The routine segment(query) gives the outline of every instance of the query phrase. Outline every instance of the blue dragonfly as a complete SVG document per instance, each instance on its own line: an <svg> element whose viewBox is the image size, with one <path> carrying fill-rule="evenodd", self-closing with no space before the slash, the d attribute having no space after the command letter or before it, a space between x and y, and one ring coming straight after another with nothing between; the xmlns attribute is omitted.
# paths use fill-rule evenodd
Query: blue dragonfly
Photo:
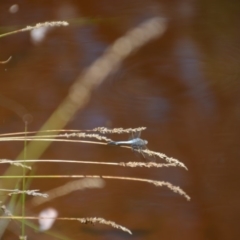
<svg viewBox="0 0 240 240"><path fill-rule="evenodd" d="M108 142L108 145L119 146L125 145L129 145L133 148L131 149L137 153L141 153L141 154L144 158L144 159L152 161L155 160L153 157L154 156L150 156L141 150L146 150L147 148L148 141L140 138L141 132L142 131L138 131L136 132L132 132L129 140L127 141L114 141Z"/></svg>

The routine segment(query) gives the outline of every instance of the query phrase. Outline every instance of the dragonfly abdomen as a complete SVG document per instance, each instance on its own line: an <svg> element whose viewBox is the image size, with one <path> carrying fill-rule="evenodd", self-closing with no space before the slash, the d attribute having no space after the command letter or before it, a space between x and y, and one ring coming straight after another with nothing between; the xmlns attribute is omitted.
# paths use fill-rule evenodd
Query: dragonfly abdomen
<svg viewBox="0 0 240 240"><path fill-rule="evenodd" d="M109 145L118 145L118 143L113 141L106 143Z"/></svg>

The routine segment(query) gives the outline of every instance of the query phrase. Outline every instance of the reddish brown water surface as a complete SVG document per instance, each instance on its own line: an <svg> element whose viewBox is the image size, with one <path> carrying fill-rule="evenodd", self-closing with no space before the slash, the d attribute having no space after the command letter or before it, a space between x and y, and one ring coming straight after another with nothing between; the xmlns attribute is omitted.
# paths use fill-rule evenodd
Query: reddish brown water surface
<svg viewBox="0 0 240 240"><path fill-rule="evenodd" d="M239 194L240 148L240 70L240 4L236 1L143 1L134 0L124 1L22 1L18 2L18 11L12 14L9 9L16 2L6 1L0 3L0 32L4 33L38 23L53 20L69 20L70 26L51 29L40 42L35 42L29 32L22 33L0 38L0 62L12 56L8 64L0 64L0 133L19 132L24 130L23 117L30 113L33 121L28 126L29 131L38 131L45 122L68 94L70 87L84 70L103 54L104 50L130 29L152 17L159 16L167 19L167 29L164 35L150 42L123 61L120 67L92 92L91 97L83 109L77 112L65 128L70 129L90 129L101 126L112 128L117 127L125 128L143 126L148 127L142 134L143 138L148 140L150 149L162 152L181 161L188 167L188 172L180 168L147 169L137 168L123 168L114 166L42 163L34 165L34 174L39 175L87 174L137 177L168 181L175 185L179 186L191 196L191 202L165 188L159 188L146 183L111 180L106 180L104 188L76 191L36 207L31 206L31 198L27 197L26 215L35 216L44 208L53 207L59 212L59 217L102 217L127 227L133 232L132 236L119 230L99 225L84 225L69 221L57 221L51 230L69 239L117 239L224 240L239 239L240 234L239 225L240 219ZM53 143L41 157L43 159L69 159L106 162L137 161L135 155L127 149L115 148L109 146L72 143ZM22 149L23 142L6 142L1 144L0 159L15 159ZM67 183L69 179L52 180L45 179L31 181L30 189L39 189L44 192ZM28 239L56 239L46 233L39 233L27 228ZM12 225L2 239L17 239L20 229ZM2 164L1 174L8 168ZM114 139L118 140L119 136L115 134Z"/></svg>

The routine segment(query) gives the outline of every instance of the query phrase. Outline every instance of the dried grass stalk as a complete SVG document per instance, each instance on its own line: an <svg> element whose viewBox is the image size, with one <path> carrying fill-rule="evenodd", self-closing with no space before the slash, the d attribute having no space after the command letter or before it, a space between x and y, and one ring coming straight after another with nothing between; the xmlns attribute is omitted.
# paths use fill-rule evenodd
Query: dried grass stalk
<svg viewBox="0 0 240 240"><path fill-rule="evenodd" d="M163 163L147 162L120 162L119 165L125 167L145 167L149 168L156 167L154 168L169 167L174 167L178 166L174 163L165 164Z"/></svg>
<svg viewBox="0 0 240 240"><path fill-rule="evenodd" d="M20 167L29 169L29 170L33 169L31 167L21 163L13 161L14 160L2 159L0 160L0 164L3 164L8 163L12 165Z"/></svg>
<svg viewBox="0 0 240 240"><path fill-rule="evenodd" d="M126 129L120 128L116 128L110 129L103 127L96 127L98 128L94 128L93 131L97 131L103 134L111 133L115 133L119 134L124 133L129 133L142 131L146 129L146 127L130 128Z"/></svg>
<svg viewBox="0 0 240 240"><path fill-rule="evenodd" d="M35 29L37 29L43 27L53 27L68 26L69 24L68 22L64 21L52 21L50 22L38 23L34 26L28 26L20 31L23 31L21 32L25 31L29 31Z"/></svg>
<svg viewBox="0 0 240 240"><path fill-rule="evenodd" d="M94 224L96 223L108 225L114 228L119 229L125 232L127 232L132 235L132 232L128 229L127 228L115 223L116 222L106 220L102 218L93 217L89 217L87 218L80 218L78 219L81 223L86 224L90 224L88 223Z"/></svg>
<svg viewBox="0 0 240 240"><path fill-rule="evenodd" d="M115 223L115 222L103 219L104 218L95 217L79 218L75 218L57 217L59 218L51 217L43 217L21 216L13 216L10 212L6 212L8 213L4 213L8 216L1 216L0 219L22 220L23 219L35 220L44 219L52 219L68 221L79 221L80 223L87 224L95 224L95 223L107 225L117 229L119 229L132 235L132 233L129 229L125 227Z"/></svg>
<svg viewBox="0 0 240 240"><path fill-rule="evenodd" d="M144 150L140 150L143 152L149 155L150 156L156 156L160 158L165 160L170 163L176 164L176 166L182 167L186 169L187 170L188 170L186 166L183 163L176 159L171 157L169 157L166 155L162 153L153 151L146 149Z"/></svg>

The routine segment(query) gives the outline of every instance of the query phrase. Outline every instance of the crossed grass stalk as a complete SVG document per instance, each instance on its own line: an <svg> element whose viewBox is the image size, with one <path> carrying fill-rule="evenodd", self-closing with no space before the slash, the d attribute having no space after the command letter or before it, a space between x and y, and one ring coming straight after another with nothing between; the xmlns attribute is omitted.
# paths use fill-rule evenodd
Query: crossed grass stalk
<svg viewBox="0 0 240 240"><path fill-rule="evenodd" d="M63 130L66 125L75 113L84 108L90 99L92 91L98 87L108 76L118 69L123 61L131 54L153 39L162 36L166 29L166 20L160 17L154 17L134 28L130 30L123 36L118 39L110 46L105 51L102 56L97 59L86 69L79 76L71 87L68 95L50 117L38 132L28 132L27 127L29 114L22 114L22 118L25 124L25 131L18 133L0 134L0 141L7 142L20 141L24 141L24 148L16 160L2 159L0 164L13 164L1 179L12 179L17 180L8 184L3 184L5 188L0 189L11 197L11 202L17 204L17 197L20 193L22 197L21 204L21 216L13 215L11 211L3 203L1 208L5 215L0 218L21 220L22 224L20 239L26 239L25 228L25 224L34 228L35 226L24 220L31 219L39 219L39 217L25 216L25 201L26 195L30 195L34 196L32 203L36 206L44 203L58 197L69 194L70 192L87 188L100 188L104 186L104 179L127 181L134 181L152 184L156 186L164 186L190 200L190 197L179 187L167 182L155 180L129 177L115 176L83 175L66 175L58 176L54 175L48 176L27 175L27 171L31 170L31 164L39 162L58 162L70 164L91 164L112 165L122 167L145 167L149 168L174 167L181 167L187 169L185 165L176 159L166 156L165 154L148 150L144 150L146 154L159 158L164 159L167 163L149 162L106 162L71 160L47 159L39 159L42 154L52 142L68 142L105 145L112 140L104 135L107 134L121 134L144 130L146 128L126 129L119 128L113 129L109 129L102 127L86 131L74 130ZM34 189L28 189L29 179L40 178L64 178L77 178L77 179L55 189L50 190L46 193L42 193L38 190ZM131 234L131 231L125 227L108 220L99 217L91 218L57 218L57 220L74 221L78 221L82 223L96 223L105 224L122 230ZM37 28L44 27L51 27L68 26L68 22L48 22L36 24L35 26L30 26L4 34L0 34L0 38L22 32L30 31ZM0 61L0 64L6 64L11 60L10 56L6 61ZM20 180L22 181L22 187L13 188L14 185L19 184ZM17 166L22 168L22 174L14 168ZM63 237L55 234L56 237L63 239ZM12 111L17 108L14 104ZM0 231L0 236L2 233L3 227ZM56 128L58 130L47 130Z"/></svg>

